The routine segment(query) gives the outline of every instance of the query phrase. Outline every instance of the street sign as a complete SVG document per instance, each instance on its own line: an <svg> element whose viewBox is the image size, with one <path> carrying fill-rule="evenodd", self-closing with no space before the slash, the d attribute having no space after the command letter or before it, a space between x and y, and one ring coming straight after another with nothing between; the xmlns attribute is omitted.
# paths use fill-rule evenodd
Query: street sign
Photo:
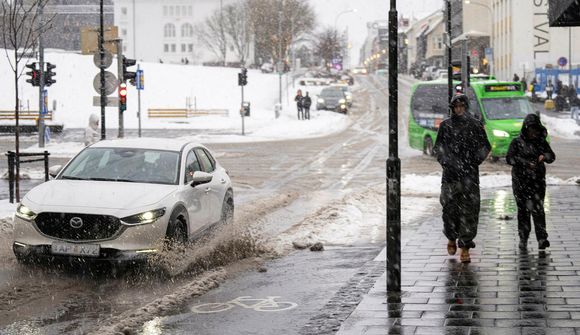
<svg viewBox="0 0 580 335"><path fill-rule="evenodd" d="M139 69L136 72L136 76L135 81L137 90L143 90L144 88L144 75L143 70Z"/></svg>
<svg viewBox="0 0 580 335"><path fill-rule="evenodd" d="M105 71L105 95L109 95L113 93L117 90L118 83L117 79L114 74L108 71ZM100 79L101 77L99 72L94 78L93 82L93 86L95 90L99 95L100 93L101 82Z"/></svg>
<svg viewBox="0 0 580 335"><path fill-rule="evenodd" d="M104 60L104 68L107 68L112 64L113 58L112 54L106 50L105 49ZM100 62L101 60L100 54L101 53L97 52L94 54L93 61L96 67L100 68L101 64Z"/></svg>
<svg viewBox="0 0 580 335"><path fill-rule="evenodd" d="M560 57L558 60L558 65L562 67L566 66L568 62L567 58L565 57Z"/></svg>
<svg viewBox="0 0 580 335"><path fill-rule="evenodd" d="M106 97L106 107L118 107L118 103L119 101L118 97ZM93 106L100 107L101 105L100 100L100 96L94 96L93 99Z"/></svg>

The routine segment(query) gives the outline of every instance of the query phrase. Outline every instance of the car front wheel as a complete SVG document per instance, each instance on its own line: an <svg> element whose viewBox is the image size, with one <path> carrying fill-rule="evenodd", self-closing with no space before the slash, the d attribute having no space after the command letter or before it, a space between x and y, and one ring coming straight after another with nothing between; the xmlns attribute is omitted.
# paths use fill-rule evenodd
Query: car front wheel
<svg viewBox="0 0 580 335"><path fill-rule="evenodd" d="M174 248L179 245L184 245L188 242L187 228L187 224L184 217L181 212L175 212L171 217L168 226L166 234L165 247L170 250Z"/></svg>

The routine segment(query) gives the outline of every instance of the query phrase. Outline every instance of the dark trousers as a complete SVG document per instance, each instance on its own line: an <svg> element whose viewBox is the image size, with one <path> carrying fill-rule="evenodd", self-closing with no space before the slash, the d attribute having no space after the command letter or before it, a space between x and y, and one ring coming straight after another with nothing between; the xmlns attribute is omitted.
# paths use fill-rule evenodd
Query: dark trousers
<svg viewBox="0 0 580 335"><path fill-rule="evenodd" d="M304 107L304 115L305 119L309 120L310 118L310 107Z"/></svg>
<svg viewBox="0 0 580 335"><path fill-rule="evenodd" d="M552 100L553 91L549 91L549 93L547 90L547 98L548 100Z"/></svg>
<svg viewBox="0 0 580 335"><path fill-rule="evenodd" d="M443 208L443 213L442 217L444 225L443 232L449 241L457 241L459 248L471 248L475 247L473 240L476 236L477 232L480 208L480 189L478 184L471 182L453 182L451 183L442 183L441 189L440 202Z"/></svg>
<svg viewBox="0 0 580 335"><path fill-rule="evenodd" d="M518 230L520 239L528 241L531 230L531 216L533 220L536 237L538 241L547 239L548 235L546 229L546 224L544 208L545 188L538 188L540 189L533 190L519 191L514 189L514 194L516 201L518 212Z"/></svg>
<svg viewBox="0 0 580 335"><path fill-rule="evenodd" d="M297 106L298 119L300 119L298 120L304 119L304 115L303 108L301 106Z"/></svg>

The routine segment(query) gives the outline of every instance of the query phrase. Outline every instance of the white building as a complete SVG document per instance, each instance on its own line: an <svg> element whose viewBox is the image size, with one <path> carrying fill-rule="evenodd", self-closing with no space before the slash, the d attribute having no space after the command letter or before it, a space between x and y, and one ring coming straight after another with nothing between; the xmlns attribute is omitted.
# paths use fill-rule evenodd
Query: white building
<svg viewBox="0 0 580 335"><path fill-rule="evenodd" d="M197 36L195 29L197 24L202 24L214 11L219 10L221 6L225 6L236 1L234 0L115 0L114 20L119 29L119 36L123 41L124 54L129 58L150 61L161 61L169 63L180 63L186 58L190 64L198 64L208 61L218 61L217 57L205 46ZM228 47L228 54L225 61L237 61L233 49Z"/></svg>
<svg viewBox="0 0 580 335"><path fill-rule="evenodd" d="M569 56L571 52L573 67L580 65L580 27L564 28L550 28L548 21L548 0L525 1L521 0L478 0L478 2L491 6L493 14L492 42L494 49L495 60L494 64L496 76L503 80L511 80L516 72L521 78L524 73L529 82L535 68L542 68L548 65L558 68L558 59L564 57L570 62ZM487 12L482 10L482 14ZM571 41L569 33L571 31Z"/></svg>

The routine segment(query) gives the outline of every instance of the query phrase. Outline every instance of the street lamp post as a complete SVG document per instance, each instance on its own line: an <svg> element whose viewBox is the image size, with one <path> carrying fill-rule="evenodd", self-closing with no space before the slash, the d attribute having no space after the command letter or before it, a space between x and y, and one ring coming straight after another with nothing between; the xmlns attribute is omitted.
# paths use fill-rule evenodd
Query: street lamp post
<svg viewBox="0 0 580 335"><path fill-rule="evenodd" d="M401 171L400 160L398 157L398 49L397 45L398 39L398 16L396 8L396 0L390 0L389 23L389 157L387 161L387 237L387 292L401 292L401 234L400 201L401 192L400 187L400 177Z"/></svg>
<svg viewBox="0 0 580 335"><path fill-rule="evenodd" d="M447 42L446 40L447 48L447 52L448 74L448 103L450 103L453 96L453 80L452 57L452 53L451 30L451 0L446 0L446 13L447 19L446 26Z"/></svg>

